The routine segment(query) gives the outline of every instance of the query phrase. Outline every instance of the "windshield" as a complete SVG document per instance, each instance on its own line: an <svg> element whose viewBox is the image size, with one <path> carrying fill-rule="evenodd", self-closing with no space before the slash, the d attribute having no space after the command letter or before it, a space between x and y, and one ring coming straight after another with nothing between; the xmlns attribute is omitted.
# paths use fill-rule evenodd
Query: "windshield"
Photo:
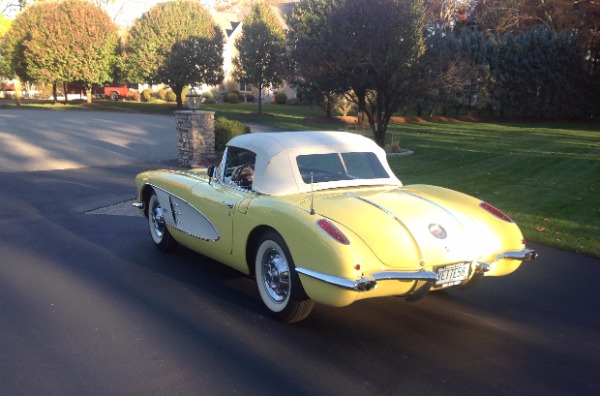
<svg viewBox="0 0 600 396"><path fill-rule="evenodd" d="M374 152L349 152L347 153L335 153L301 155L296 158L299 171L305 184L344 180L389 178L389 176Z"/></svg>

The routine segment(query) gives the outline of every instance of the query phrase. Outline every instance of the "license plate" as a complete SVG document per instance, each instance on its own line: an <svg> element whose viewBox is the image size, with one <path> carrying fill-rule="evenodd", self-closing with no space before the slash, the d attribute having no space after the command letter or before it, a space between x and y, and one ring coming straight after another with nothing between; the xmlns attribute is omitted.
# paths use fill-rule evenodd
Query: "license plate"
<svg viewBox="0 0 600 396"><path fill-rule="evenodd" d="M458 285L468 278L470 270L470 263L458 263L438 268L437 272L438 276L438 279L435 284L436 287L448 287Z"/></svg>

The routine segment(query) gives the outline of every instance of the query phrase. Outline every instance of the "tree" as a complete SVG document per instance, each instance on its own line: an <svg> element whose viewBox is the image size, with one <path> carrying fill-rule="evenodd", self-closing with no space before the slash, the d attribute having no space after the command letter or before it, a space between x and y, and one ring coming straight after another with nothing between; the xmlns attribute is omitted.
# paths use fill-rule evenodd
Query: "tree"
<svg viewBox="0 0 600 396"><path fill-rule="evenodd" d="M124 55L124 69L128 80L142 82L155 82L160 80L159 70L164 69L166 60L175 43L195 37L204 38L211 40L215 38L215 29L216 25L208 11L203 8L199 2L190 0L179 0L157 4L135 21L129 31L125 42Z"/></svg>
<svg viewBox="0 0 600 396"><path fill-rule="evenodd" d="M106 81L114 62L117 36L117 28L103 11L90 3L80 0L66 0L59 2L41 2L26 8L16 19L2 43L2 70L9 75L15 74L21 81L62 82L82 81L86 84L88 101L91 102L91 83Z"/></svg>
<svg viewBox="0 0 600 396"><path fill-rule="evenodd" d="M457 36L453 33L451 28L441 26L427 29L426 44L427 51L420 58L411 76L411 83L412 104L416 106L418 116L422 115L423 110L427 110L430 116L436 108L441 108L443 117L447 115L449 107L457 104L460 94L464 91L467 84L467 78L469 67L469 62L463 55L462 43Z"/></svg>
<svg viewBox="0 0 600 396"><path fill-rule="evenodd" d="M354 92L351 97L366 116L376 143L383 147L389 122L394 112L401 106L409 103L411 98L410 90L412 69L424 51L423 31L424 27L423 8L422 0L345 0L331 15L331 27L336 45L334 57L338 62L326 67L334 67L345 82L339 87L348 92Z"/></svg>
<svg viewBox="0 0 600 396"><path fill-rule="evenodd" d="M293 14L290 22L291 33L288 37L295 70L300 81L307 85L312 84L324 92L330 91L345 92L365 116L378 144L384 147L387 128L392 115L400 106L408 104L411 98L411 85L413 69L424 50L424 13L422 0L341 0L330 2L315 0L306 0L299 5L299 11Z"/></svg>
<svg viewBox="0 0 600 396"><path fill-rule="evenodd" d="M21 81L29 81L29 77L28 70L25 58L26 44L30 37L30 32L43 24L43 15L45 8L41 7L31 7L25 12L18 14L15 20L10 26L8 32L3 36L0 57L0 73L5 76L13 76L16 81L15 88L15 97L17 106L21 106L21 100L20 91Z"/></svg>
<svg viewBox="0 0 600 396"><path fill-rule="evenodd" d="M241 36L236 39L235 45L238 55L233 58L234 76L239 80L243 80L254 85L258 88L258 100L259 114L262 114L262 88L280 85L285 69L285 42L284 33L270 7L263 3L254 5L250 14L243 22Z"/></svg>
<svg viewBox="0 0 600 396"><path fill-rule="evenodd" d="M459 25L467 19L471 12L471 8L475 5L476 1L470 0L424 0L426 22L427 26L434 28L452 28L457 25Z"/></svg>
<svg viewBox="0 0 600 396"><path fill-rule="evenodd" d="M102 9L86 1L80 0L64 0L57 3L50 2L37 4L30 8L44 8L44 15L41 20L42 24L30 30L24 54L29 77L36 81L54 82L59 81L66 82L81 81L85 85L88 103L92 102L91 88L93 83L101 83L108 80L115 62L118 34L118 30L116 26Z"/></svg>
<svg viewBox="0 0 600 396"><path fill-rule="evenodd" d="M466 104L470 115L474 107L481 109L489 104L489 85L490 77L488 59L488 42L483 33L474 29L462 29L458 34L458 40L461 44L461 50L458 56L465 60L466 67L464 77L464 86L461 92L462 104Z"/></svg>
<svg viewBox="0 0 600 396"><path fill-rule="evenodd" d="M582 94L586 83L583 59L578 50L575 37L567 33L554 33L542 28L536 28L515 35L509 34L497 40L497 53L490 60L491 73L496 84L494 96L499 102L504 113L542 117L581 116L586 110L585 100Z"/></svg>
<svg viewBox="0 0 600 396"><path fill-rule="evenodd" d="M223 77L223 34L219 28L215 26L214 31L214 38L210 39L202 37L192 37L175 43L167 56L162 68L158 70L159 80L170 86L175 94L177 103L177 108L182 110L182 92L185 86L195 83L204 83L210 85L216 85L222 81Z"/></svg>
<svg viewBox="0 0 600 396"><path fill-rule="evenodd" d="M340 80L341 76L334 65L337 61L334 56L335 43L329 17L335 8L339 6L339 0L305 0L297 4L288 22L287 42L290 59L290 80L303 96L316 96L319 101L324 98L327 117L331 117L333 97L343 84Z"/></svg>
<svg viewBox="0 0 600 396"><path fill-rule="evenodd" d="M0 38L4 37L5 33L6 34L10 27L13 21L0 14Z"/></svg>

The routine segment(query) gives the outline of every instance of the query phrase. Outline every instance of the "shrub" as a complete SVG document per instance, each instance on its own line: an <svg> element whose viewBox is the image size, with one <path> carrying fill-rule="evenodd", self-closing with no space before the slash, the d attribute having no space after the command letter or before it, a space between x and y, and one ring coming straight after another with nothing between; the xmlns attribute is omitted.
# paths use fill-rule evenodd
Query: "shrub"
<svg viewBox="0 0 600 396"><path fill-rule="evenodd" d="M171 90L168 88L163 88L159 90L157 94L158 99L165 101L167 97L168 93Z"/></svg>
<svg viewBox="0 0 600 396"><path fill-rule="evenodd" d="M139 91L135 90L129 90L128 94L126 98L126 99L130 101L141 102L141 95Z"/></svg>
<svg viewBox="0 0 600 396"><path fill-rule="evenodd" d="M250 133L250 128L246 125L237 121L230 120L224 117L218 117L215 121L215 148L218 153L224 151L227 143L230 139L238 135Z"/></svg>
<svg viewBox="0 0 600 396"><path fill-rule="evenodd" d="M291 105L299 105L299 100L296 98L291 98L287 100L286 104Z"/></svg>
<svg viewBox="0 0 600 396"><path fill-rule="evenodd" d="M232 104L238 103L238 96L236 93L232 92L230 93L228 93L225 100L228 103L234 103Z"/></svg>
<svg viewBox="0 0 600 396"><path fill-rule="evenodd" d="M176 102L176 95L172 90L168 90L168 91L165 98L167 102Z"/></svg>
<svg viewBox="0 0 600 396"><path fill-rule="evenodd" d="M155 100L154 96L154 92L151 87L146 89L141 92L141 97L144 102L154 102Z"/></svg>
<svg viewBox="0 0 600 396"><path fill-rule="evenodd" d="M250 103L254 103L255 101L256 100L254 95L252 94L246 94L245 96L246 102Z"/></svg>
<svg viewBox="0 0 600 396"><path fill-rule="evenodd" d="M214 97L213 93L209 91L205 91L204 93L203 91L201 95L204 100L205 101L209 100L213 100L214 98Z"/></svg>
<svg viewBox="0 0 600 396"><path fill-rule="evenodd" d="M278 104L286 104L287 100L287 95L281 92L276 94L275 95L275 103Z"/></svg>

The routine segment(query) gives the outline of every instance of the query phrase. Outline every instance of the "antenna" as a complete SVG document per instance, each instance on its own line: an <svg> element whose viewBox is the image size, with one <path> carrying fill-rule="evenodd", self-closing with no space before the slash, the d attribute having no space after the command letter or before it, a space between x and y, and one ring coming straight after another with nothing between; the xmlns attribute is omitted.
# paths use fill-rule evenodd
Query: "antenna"
<svg viewBox="0 0 600 396"><path fill-rule="evenodd" d="M313 172L311 172L311 195L310 210L310 214L313 215L315 214L314 205L314 181Z"/></svg>

